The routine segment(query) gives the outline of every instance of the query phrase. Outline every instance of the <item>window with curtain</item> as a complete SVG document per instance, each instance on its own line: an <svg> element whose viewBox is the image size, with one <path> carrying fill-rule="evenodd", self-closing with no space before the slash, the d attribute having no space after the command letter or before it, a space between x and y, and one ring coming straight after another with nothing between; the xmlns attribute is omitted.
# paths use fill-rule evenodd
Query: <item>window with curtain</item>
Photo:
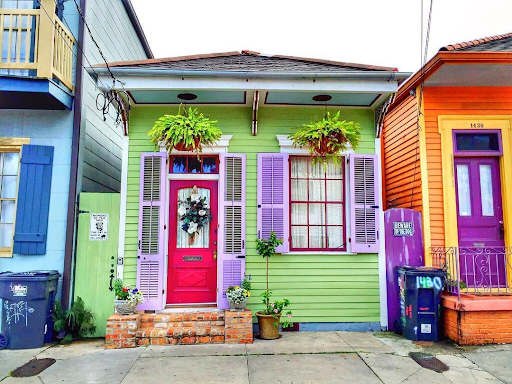
<svg viewBox="0 0 512 384"><path fill-rule="evenodd" d="M345 225L344 158L340 158L340 163L329 162L326 166L323 162L313 163L312 158L304 156L290 156L290 204L291 250L302 251L317 251L321 250L340 251L346 251Z"/></svg>
<svg viewBox="0 0 512 384"><path fill-rule="evenodd" d="M0 256L11 256L12 252L15 215L17 192L19 169L19 164L20 156L19 152L0 152Z"/></svg>

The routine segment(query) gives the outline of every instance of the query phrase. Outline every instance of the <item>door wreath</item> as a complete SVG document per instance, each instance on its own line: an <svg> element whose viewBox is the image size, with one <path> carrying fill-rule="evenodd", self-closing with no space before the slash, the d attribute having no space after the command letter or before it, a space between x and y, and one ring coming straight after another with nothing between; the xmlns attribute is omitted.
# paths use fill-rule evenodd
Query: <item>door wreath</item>
<svg viewBox="0 0 512 384"><path fill-rule="evenodd" d="M181 228L189 234L189 244L193 244L195 240L195 237L203 227L211 221L212 217L209 204L206 197L199 197L197 186L192 187L192 194L184 200L179 200L178 205L178 214L180 221L183 221Z"/></svg>

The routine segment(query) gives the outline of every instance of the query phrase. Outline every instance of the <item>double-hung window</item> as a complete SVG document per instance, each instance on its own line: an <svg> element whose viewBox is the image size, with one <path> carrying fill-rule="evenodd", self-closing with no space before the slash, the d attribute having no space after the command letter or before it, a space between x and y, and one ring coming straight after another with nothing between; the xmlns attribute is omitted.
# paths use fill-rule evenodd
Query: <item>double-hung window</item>
<svg viewBox="0 0 512 384"><path fill-rule="evenodd" d="M291 251L346 251L345 214L345 177L344 156L337 163L330 161L326 165L321 161L314 163L312 157L306 156L290 156L290 217Z"/></svg>
<svg viewBox="0 0 512 384"><path fill-rule="evenodd" d="M12 254L13 238L15 219L16 202L19 170L19 163L20 155L18 151L14 152L2 151L0 150L0 257L11 256Z"/></svg>

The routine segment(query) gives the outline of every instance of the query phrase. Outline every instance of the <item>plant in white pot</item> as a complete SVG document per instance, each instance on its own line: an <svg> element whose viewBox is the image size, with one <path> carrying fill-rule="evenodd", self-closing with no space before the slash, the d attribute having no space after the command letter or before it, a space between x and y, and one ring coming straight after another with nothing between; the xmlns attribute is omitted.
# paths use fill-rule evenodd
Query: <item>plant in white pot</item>
<svg viewBox="0 0 512 384"><path fill-rule="evenodd" d="M240 286L232 286L228 287L226 291L226 295L231 311L243 311L247 304L248 299L250 295L251 286L250 277L246 277L241 281Z"/></svg>
<svg viewBox="0 0 512 384"><path fill-rule="evenodd" d="M122 279L116 279L114 283L114 289L116 298L114 303L116 312L121 315L127 315L134 314L137 306L144 302L144 298L141 292L137 288L131 289L129 285L123 285Z"/></svg>
<svg viewBox="0 0 512 384"><path fill-rule="evenodd" d="M256 250L262 257L266 259L266 289L261 295L265 310L256 312L261 339L277 339L279 336L279 325L285 328L293 326L292 317L292 311L285 312L286 317L281 320L284 309L288 307L290 303L288 299L271 301L272 292L269 288L269 258L274 255L277 247L283 243L283 239L277 239L275 232L270 232L270 237L267 239L256 239L257 245Z"/></svg>

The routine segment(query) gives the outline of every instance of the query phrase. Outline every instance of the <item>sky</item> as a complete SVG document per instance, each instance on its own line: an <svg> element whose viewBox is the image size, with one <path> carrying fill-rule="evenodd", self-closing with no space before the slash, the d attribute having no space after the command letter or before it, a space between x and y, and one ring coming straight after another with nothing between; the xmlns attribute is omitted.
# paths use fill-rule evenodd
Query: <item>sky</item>
<svg viewBox="0 0 512 384"><path fill-rule="evenodd" d="M421 8L422 0L339 0L335 1L309 0L261 0L257 1L187 0L131 0L134 6L155 57L169 57L196 54L248 50L269 54L278 54L395 67L404 72L415 72L421 67ZM442 46L494 35L512 32L512 0L433 0L428 58L432 57ZM431 0L423 0L425 32ZM425 46L426 31L423 35L423 46Z"/></svg>

